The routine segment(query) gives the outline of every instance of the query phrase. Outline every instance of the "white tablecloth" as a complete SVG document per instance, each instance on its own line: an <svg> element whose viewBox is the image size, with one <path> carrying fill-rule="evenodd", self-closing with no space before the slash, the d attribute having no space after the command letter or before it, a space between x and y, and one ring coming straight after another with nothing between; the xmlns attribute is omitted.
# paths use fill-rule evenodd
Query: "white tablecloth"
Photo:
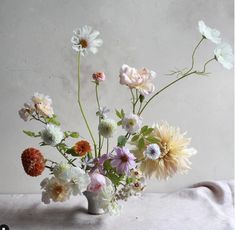
<svg viewBox="0 0 236 230"><path fill-rule="evenodd" d="M167 194L153 193L146 193L140 198L133 198L123 204L123 209L120 216L112 216L106 215L96 216L87 214L86 209L87 203L85 197L73 197L70 201L62 203L53 203L49 205L44 205L41 201L41 194L9 195L0 195L0 224L7 224L10 229L30 229L34 230L43 229L53 229L57 230L64 229L95 230L176 230L229 230L234 229L233 200L233 181L223 181L221 182L208 182L200 183L191 187Z"/></svg>

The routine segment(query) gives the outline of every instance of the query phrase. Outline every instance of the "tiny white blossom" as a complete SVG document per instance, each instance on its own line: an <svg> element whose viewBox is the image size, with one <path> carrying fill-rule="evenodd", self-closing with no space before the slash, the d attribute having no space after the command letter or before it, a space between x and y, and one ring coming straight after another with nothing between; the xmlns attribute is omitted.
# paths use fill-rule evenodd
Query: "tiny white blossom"
<svg viewBox="0 0 236 230"><path fill-rule="evenodd" d="M152 160L155 160L159 158L161 154L161 152L160 147L156 144L149 144L147 147L146 152L145 150L145 154L147 157L148 158Z"/></svg>
<svg viewBox="0 0 236 230"><path fill-rule="evenodd" d="M60 129L60 128L52 124L47 124L47 125L44 130L40 131L41 137L44 143L49 145L54 146L60 143L64 136L63 132Z"/></svg>
<svg viewBox="0 0 236 230"><path fill-rule="evenodd" d="M138 132L140 130L142 123L142 118L135 114L131 114L127 116L125 116L122 120L122 128L124 128L128 133L132 134Z"/></svg>
<svg viewBox="0 0 236 230"><path fill-rule="evenodd" d="M233 53L232 49L230 45L226 43L221 43L215 48L214 53L217 61L223 65L226 69L231 69L233 66L234 56L233 58Z"/></svg>
<svg viewBox="0 0 236 230"><path fill-rule="evenodd" d="M72 44L72 48L77 52L80 52L83 56L89 52L87 51L89 51L94 54L97 53L98 49L103 43L102 39L98 38L96 37L98 37L100 33L97 31L92 31L92 27L86 25L81 28L77 29L76 28L73 32L74 34L71 39Z"/></svg>
<svg viewBox="0 0 236 230"><path fill-rule="evenodd" d="M220 33L218 30L210 28L211 27L206 26L206 24L202 20L198 22L198 25L199 31L205 38L210 40L214 43L219 44L221 42Z"/></svg>

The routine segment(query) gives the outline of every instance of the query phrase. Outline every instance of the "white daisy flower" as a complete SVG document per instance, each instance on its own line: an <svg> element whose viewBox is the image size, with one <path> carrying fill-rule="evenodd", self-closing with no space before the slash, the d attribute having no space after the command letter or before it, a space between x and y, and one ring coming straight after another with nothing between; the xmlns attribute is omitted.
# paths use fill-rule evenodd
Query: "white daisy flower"
<svg viewBox="0 0 236 230"><path fill-rule="evenodd" d="M161 154L161 152L160 147L156 144L152 144L148 145L146 150L145 153L146 157L152 160L155 160L159 158Z"/></svg>
<svg viewBox="0 0 236 230"><path fill-rule="evenodd" d="M135 114L131 114L127 116L125 116L122 120L122 128L124 128L128 133L132 134L138 132L140 130L142 123L142 118Z"/></svg>
<svg viewBox="0 0 236 230"><path fill-rule="evenodd" d="M72 48L77 52L80 52L83 56L88 53L88 51L92 52L93 54L97 53L99 47L103 44L103 40L99 38L96 37L98 37L100 33L97 31L92 31L92 27L86 25L81 28L77 29L76 28L73 32L74 34L71 39L72 44Z"/></svg>
<svg viewBox="0 0 236 230"><path fill-rule="evenodd" d="M221 42L220 33L218 30L214 29L211 28L205 25L204 20L203 22L202 20L198 22L198 25L199 31L205 38L210 40L214 43L219 44Z"/></svg>
<svg viewBox="0 0 236 230"><path fill-rule="evenodd" d="M221 43L215 48L214 53L217 61L223 65L226 69L231 69L233 66L234 56L233 58L233 53L232 49L230 45L226 43Z"/></svg>
<svg viewBox="0 0 236 230"><path fill-rule="evenodd" d="M64 136L63 132L60 129L60 128L52 124L47 124L47 125L44 130L40 131L41 137L44 143L49 145L54 146L60 143Z"/></svg>
<svg viewBox="0 0 236 230"><path fill-rule="evenodd" d="M115 121L111 119L106 119L101 121L98 127L99 132L103 137L108 138L112 137L117 128L117 125Z"/></svg>

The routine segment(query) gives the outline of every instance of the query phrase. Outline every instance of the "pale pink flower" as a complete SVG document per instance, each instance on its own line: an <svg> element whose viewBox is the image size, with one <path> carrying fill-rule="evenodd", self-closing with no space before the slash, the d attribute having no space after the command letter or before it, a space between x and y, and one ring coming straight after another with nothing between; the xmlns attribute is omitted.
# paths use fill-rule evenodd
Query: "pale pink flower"
<svg viewBox="0 0 236 230"><path fill-rule="evenodd" d="M24 108L21 108L18 112L19 116L25 121L27 121L32 113L35 111L35 108L29 104L25 103L24 106Z"/></svg>
<svg viewBox="0 0 236 230"><path fill-rule="evenodd" d="M89 174L91 182L88 186L87 190L91 192L99 192L105 185L106 187L106 180L105 176L102 175L102 174L95 172L90 174Z"/></svg>
<svg viewBox="0 0 236 230"><path fill-rule="evenodd" d="M104 81L105 81L106 77L104 72L95 72L95 74L94 72L92 76L93 80L94 80L98 83Z"/></svg>
<svg viewBox="0 0 236 230"><path fill-rule="evenodd" d="M156 76L156 73L145 68L138 70L125 64L121 66L119 78L120 76L120 84L125 85L126 85L131 89L135 88L136 89L143 95L148 95L152 93L155 89L155 87L152 81Z"/></svg>

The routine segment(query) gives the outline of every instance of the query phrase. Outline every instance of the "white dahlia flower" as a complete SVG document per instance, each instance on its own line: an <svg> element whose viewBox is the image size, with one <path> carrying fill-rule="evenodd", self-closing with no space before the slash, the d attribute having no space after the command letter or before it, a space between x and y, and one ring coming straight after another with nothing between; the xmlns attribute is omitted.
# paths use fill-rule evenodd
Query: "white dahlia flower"
<svg viewBox="0 0 236 230"><path fill-rule="evenodd" d="M52 124L47 124L47 125L44 130L40 131L41 137L44 143L49 145L54 146L60 143L64 136L64 135L60 128Z"/></svg>
<svg viewBox="0 0 236 230"><path fill-rule="evenodd" d="M110 119L106 119L101 121L98 127L99 132L103 137L108 138L112 137L117 128L117 124L114 120Z"/></svg>

